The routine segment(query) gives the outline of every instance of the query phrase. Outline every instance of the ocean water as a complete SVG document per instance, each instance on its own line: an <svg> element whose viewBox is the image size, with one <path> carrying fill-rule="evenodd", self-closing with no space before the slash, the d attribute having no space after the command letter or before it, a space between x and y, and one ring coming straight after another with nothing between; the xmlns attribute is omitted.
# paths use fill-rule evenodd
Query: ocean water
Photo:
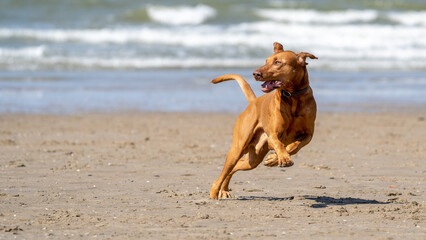
<svg viewBox="0 0 426 240"><path fill-rule="evenodd" d="M260 83L253 80L250 69L206 69L182 70L171 69L169 70L113 71L70 72L58 71L16 72L0 72L0 113L40 113L69 114L91 112L130 112L139 111L204 112L233 112L237 113L243 111L247 105L247 101L236 81L226 82L214 85L210 83L211 79L226 73L237 73L246 78L257 96L263 94L260 90ZM318 112L408 112L417 111L426 112L426 76L422 73L392 72L328 72L311 71L310 80L318 106Z"/></svg>
<svg viewBox="0 0 426 240"><path fill-rule="evenodd" d="M264 64L265 58L271 54L273 42L278 41L288 50L309 52L317 56L319 60L310 60L309 69L315 93L322 109L334 111L381 109L391 109L395 106L426 106L426 0L309 0L291 1L279 0L259 1L213 0L209 1L131 0L1 0L0 5L0 112L35 112L123 111L132 110L170 111L240 111L245 105L244 98L237 86L226 84L214 86L208 84L210 79L226 73L240 73L248 79L257 91L259 87L250 76L254 69Z"/></svg>

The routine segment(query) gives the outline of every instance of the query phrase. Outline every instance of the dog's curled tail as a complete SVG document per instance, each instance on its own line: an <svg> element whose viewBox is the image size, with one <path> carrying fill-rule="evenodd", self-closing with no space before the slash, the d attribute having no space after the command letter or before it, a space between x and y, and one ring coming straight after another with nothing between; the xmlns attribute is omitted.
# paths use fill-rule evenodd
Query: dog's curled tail
<svg viewBox="0 0 426 240"><path fill-rule="evenodd" d="M238 83L243 92L249 103L253 101L256 97L251 87L250 86L243 77L237 74L230 74L228 75L224 75L214 79L214 80L210 81L215 84L225 81L234 80L236 80Z"/></svg>

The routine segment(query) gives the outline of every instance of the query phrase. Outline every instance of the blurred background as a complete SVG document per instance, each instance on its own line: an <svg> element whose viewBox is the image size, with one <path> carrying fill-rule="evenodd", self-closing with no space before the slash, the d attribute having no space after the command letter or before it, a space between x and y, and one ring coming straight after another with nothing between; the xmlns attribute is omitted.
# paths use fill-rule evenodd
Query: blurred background
<svg viewBox="0 0 426 240"><path fill-rule="evenodd" d="M317 56L319 60L311 60L308 68L320 111L390 111L414 105L422 107L426 104L426 0L308 0L292 1L278 0L260 1L212 0L208 1L83 0L1 0L0 5L0 112L62 113L120 111L241 111L247 104L237 84L209 85L210 80L223 74L236 73L243 75L260 95L260 84L255 82L251 76L253 70L264 64L265 58L271 54L273 42L281 42L287 50L309 52Z"/></svg>

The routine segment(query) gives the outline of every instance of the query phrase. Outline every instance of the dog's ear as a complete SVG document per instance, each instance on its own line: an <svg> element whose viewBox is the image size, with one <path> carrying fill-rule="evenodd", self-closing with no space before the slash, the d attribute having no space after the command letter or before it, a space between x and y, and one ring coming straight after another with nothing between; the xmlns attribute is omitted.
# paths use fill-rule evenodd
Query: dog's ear
<svg viewBox="0 0 426 240"><path fill-rule="evenodd" d="M314 56L315 55L308 53L302 52L297 54L297 60L300 65L305 66L309 64L306 62L306 58L308 57L312 59L318 59L318 58Z"/></svg>
<svg viewBox="0 0 426 240"><path fill-rule="evenodd" d="M283 45L277 42L274 42L274 53L284 52L282 51L284 51L283 46Z"/></svg>

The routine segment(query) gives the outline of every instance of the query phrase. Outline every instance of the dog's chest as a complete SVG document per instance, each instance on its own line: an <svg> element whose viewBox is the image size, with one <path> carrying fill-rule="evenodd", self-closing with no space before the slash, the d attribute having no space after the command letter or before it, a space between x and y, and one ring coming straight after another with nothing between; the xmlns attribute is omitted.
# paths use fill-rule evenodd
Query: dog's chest
<svg viewBox="0 0 426 240"><path fill-rule="evenodd" d="M298 136L305 134L308 127L307 125L308 123L306 116L301 115L303 116L295 116L290 119L290 123L288 127L286 133L288 134L283 134L282 137L286 139L280 139L284 142L292 142L298 138Z"/></svg>

